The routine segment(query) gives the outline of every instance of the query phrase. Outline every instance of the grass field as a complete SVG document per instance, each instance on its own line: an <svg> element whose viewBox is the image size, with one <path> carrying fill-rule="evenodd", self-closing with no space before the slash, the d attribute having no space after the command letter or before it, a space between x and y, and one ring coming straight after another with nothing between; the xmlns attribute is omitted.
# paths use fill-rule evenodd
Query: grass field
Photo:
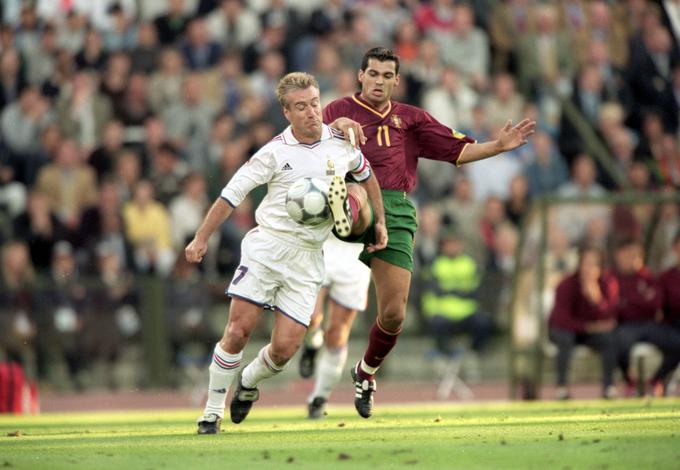
<svg viewBox="0 0 680 470"><path fill-rule="evenodd" d="M626 468L659 470L680 468L680 399L654 401L632 400L558 403L554 402L528 403L379 406L375 416L368 420L361 419L349 407L331 407L327 419L316 422L305 420L302 408L254 408L247 420L238 426L225 423L219 436L195 436L196 411L48 414L35 417L0 417L0 468L5 469L180 469L184 470L278 468L345 468L349 469L376 468L464 468L611 469Z"/></svg>

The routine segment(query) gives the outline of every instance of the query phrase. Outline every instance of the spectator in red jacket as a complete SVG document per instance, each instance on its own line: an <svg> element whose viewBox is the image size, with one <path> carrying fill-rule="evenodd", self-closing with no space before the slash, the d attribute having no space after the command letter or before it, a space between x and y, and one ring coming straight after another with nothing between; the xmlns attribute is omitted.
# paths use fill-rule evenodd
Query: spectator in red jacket
<svg viewBox="0 0 680 470"><path fill-rule="evenodd" d="M572 351L576 344L584 344L600 353L602 366L602 394L606 399L615 396L615 389L613 385L613 373L616 366L616 344L613 332L616 325L615 309L618 303L618 286L614 278L603 273L603 253L593 246L581 249L577 271L563 279L557 287L555 303L549 319L549 339L558 347L557 364L558 399L568 399L570 395L567 385L568 368Z"/></svg>
<svg viewBox="0 0 680 470"><path fill-rule="evenodd" d="M676 264L661 274L659 281L661 286L663 301L663 314L664 322L673 326L678 331L680 331L680 230L675 236L672 247L676 258Z"/></svg>
<svg viewBox="0 0 680 470"><path fill-rule="evenodd" d="M680 331L676 331L662 324L662 291L659 281L644 267L644 251L640 242L634 239L623 239L616 244L614 255L614 275L619 283L620 297L616 312L618 324L616 332L619 363L627 384L627 394L631 395L635 387L629 371L629 354L634 345L639 342L648 342L660 349L663 354L662 363L651 379L650 384L655 395L664 395L666 377L673 371L680 361Z"/></svg>

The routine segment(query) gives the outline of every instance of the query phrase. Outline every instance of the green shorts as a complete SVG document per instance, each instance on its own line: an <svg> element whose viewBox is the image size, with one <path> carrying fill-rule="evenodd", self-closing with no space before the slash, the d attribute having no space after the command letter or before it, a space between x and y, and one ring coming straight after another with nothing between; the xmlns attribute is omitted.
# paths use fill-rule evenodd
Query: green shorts
<svg viewBox="0 0 680 470"><path fill-rule="evenodd" d="M405 192L393 190L381 190L382 194L388 235L388 242L385 249L370 253L365 250L361 253L359 259L369 266L372 258L377 258L389 263L403 268L411 272L413 271L413 256L414 238L417 227L416 212L415 206L407 197ZM360 242L367 245L375 242L374 218L365 233L348 241Z"/></svg>

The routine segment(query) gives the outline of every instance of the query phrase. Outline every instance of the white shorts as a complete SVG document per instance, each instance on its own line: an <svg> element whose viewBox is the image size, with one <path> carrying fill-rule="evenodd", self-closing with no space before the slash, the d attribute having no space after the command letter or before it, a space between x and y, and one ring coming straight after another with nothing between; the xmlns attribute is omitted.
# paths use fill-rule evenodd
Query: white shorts
<svg viewBox="0 0 680 470"><path fill-rule="evenodd" d="M277 310L299 323L308 326L324 276L323 255L321 249L316 248L312 249L299 247L265 232L260 228L255 228L246 234L242 242L241 261L226 292L229 296L243 299L268 309Z"/></svg>
<svg viewBox="0 0 680 470"><path fill-rule="evenodd" d="M357 258L363 249L363 245L358 243L350 243L339 240L331 234L323 246L326 276L322 285L328 289L328 297L340 305L350 309L362 311L366 309L371 272L369 268Z"/></svg>

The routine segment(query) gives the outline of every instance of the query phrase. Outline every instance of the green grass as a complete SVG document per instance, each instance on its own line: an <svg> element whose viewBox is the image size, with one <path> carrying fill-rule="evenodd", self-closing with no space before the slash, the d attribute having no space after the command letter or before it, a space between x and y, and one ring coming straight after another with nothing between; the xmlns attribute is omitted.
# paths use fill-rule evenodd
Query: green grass
<svg viewBox="0 0 680 470"><path fill-rule="evenodd" d="M310 468L384 469L401 468L435 469L464 468L522 469L651 468L655 470L680 468L680 399L654 401L632 400L559 403L447 404L396 406L379 405L373 418L366 420L359 418L349 407L331 407L325 420L314 422L306 421L303 408L254 408L247 421L237 426L226 422L219 436L195 436L195 411L49 414L33 417L0 417L0 469L166 469L201 470L205 469ZM17 430L20 436L10 436Z"/></svg>

